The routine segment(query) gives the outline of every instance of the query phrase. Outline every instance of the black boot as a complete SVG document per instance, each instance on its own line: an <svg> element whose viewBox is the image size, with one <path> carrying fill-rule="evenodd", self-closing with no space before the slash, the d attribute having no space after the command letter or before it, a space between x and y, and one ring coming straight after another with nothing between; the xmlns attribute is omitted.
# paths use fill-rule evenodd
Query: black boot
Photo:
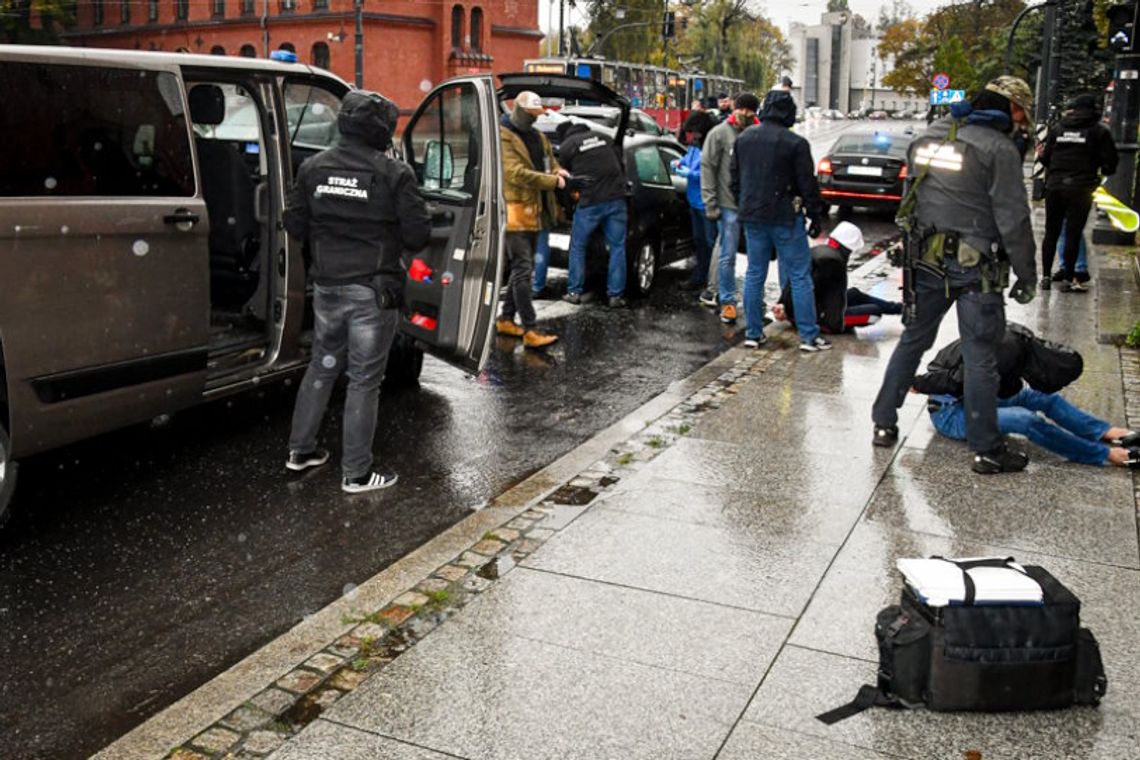
<svg viewBox="0 0 1140 760"><path fill-rule="evenodd" d="M1029 461L1028 455L1021 451L1010 448L1004 441L1001 445L987 452L975 453L972 468L974 472L981 474L994 474L1006 472L1015 472L1023 470L1027 465Z"/></svg>

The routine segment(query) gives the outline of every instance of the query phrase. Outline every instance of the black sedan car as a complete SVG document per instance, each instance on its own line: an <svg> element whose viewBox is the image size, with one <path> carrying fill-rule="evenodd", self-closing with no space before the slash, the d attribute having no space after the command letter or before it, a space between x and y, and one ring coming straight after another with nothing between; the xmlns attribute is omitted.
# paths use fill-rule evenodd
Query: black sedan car
<svg viewBox="0 0 1140 760"><path fill-rule="evenodd" d="M841 215L846 215L854 207L897 208L902 198L904 181L907 175L907 150L913 135L902 132L874 131L859 131L842 135L817 165L817 177L824 202L837 207Z"/></svg>

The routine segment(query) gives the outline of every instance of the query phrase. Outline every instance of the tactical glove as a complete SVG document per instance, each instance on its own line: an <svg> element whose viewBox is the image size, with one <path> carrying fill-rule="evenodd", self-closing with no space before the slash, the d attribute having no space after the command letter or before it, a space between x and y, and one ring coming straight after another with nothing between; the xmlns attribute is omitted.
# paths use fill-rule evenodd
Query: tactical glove
<svg viewBox="0 0 1140 760"><path fill-rule="evenodd" d="M823 226L822 220L818 218L815 218L810 220L807 230L808 237L813 239L817 238L821 235Z"/></svg>
<svg viewBox="0 0 1140 760"><path fill-rule="evenodd" d="M1031 282L1027 283L1024 279L1019 278L1010 290L1010 297L1020 304L1024 305L1030 303L1034 298L1036 294L1035 285Z"/></svg>

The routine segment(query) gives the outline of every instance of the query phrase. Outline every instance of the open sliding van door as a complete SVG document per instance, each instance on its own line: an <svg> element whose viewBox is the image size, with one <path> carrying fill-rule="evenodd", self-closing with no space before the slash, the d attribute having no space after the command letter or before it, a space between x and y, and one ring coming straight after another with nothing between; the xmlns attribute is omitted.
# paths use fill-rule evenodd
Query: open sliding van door
<svg viewBox="0 0 1140 760"><path fill-rule="evenodd" d="M505 206L502 200L502 171L495 90L490 76L453 78L435 88L415 111L404 130L402 142L404 160L412 167L431 214L432 234L428 248L414 255L405 287L406 311L401 320L401 331L429 353L468 372L479 373L487 359L498 303L499 283L502 277Z"/></svg>

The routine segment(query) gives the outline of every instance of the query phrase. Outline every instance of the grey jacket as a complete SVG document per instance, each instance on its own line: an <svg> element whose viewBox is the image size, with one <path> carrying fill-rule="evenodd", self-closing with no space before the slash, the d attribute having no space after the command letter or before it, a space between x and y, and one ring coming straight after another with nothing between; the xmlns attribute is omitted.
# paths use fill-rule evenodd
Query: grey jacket
<svg viewBox="0 0 1140 760"><path fill-rule="evenodd" d="M933 151L937 152L926 177L917 194L917 219L922 227L958 232L966 243L980 251L988 251L992 243L997 242L1004 249L1017 278L1028 283L1036 283L1036 250L1021 158L1016 146L1008 135L994 128L978 124L964 124L959 128L956 142L946 142L952 120L948 118L936 122L910 146L908 163L912 176L918 176Z"/></svg>
<svg viewBox="0 0 1140 760"><path fill-rule="evenodd" d="M731 158L733 147L739 133L737 129L725 120L709 131L702 146L701 167L701 193L707 215L715 216L722 209L737 210L736 200L730 188L731 178Z"/></svg>

